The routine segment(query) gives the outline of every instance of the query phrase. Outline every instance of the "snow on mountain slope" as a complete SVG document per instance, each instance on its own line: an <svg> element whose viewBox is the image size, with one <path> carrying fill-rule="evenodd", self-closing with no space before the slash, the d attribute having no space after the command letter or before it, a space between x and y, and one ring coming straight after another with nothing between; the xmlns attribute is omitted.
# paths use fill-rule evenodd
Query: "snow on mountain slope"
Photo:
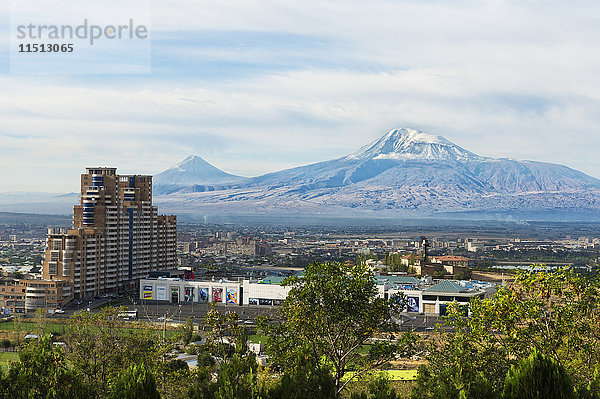
<svg viewBox="0 0 600 399"><path fill-rule="evenodd" d="M215 167L198 156L190 155L181 162L162 172L154 176L153 180L154 190L155 194L168 194L179 191L188 192L204 191L207 185L214 188L222 189L236 183L244 182L246 178L227 173Z"/></svg>
<svg viewBox="0 0 600 399"><path fill-rule="evenodd" d="M174 206L179 200L196 209L209 209L213 212L234 212L254 213L275 212L296 213L334 211L341 214L366 211L383 212L390 214L407 211L418 213L457 212L471 210L496 211L504 209L519 209L536 211L545 207L552 209L585 207L600 208L600 181L568 167L547 163L482 157L464 149L441 137L406 128L395 129L357 151L345 157L258 176L231 187L175 194L169 201Z"/></svg>
<svg viewBox="0 0 600 399"><path fill-rule="evenodd" d="M454 144L442 137L429 134L413 129L402 128L392 130L381 138L363 147L356 152L346 157L346 159L381 159L404 160L430 160L460 162L464 162L483 159L482 158Z"/></svg>

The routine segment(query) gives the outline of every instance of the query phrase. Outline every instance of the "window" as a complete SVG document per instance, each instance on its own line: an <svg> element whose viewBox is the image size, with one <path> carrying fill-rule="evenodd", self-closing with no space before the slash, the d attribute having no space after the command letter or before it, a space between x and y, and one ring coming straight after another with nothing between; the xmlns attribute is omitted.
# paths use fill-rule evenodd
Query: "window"
<svg viewBox="0 0 600 399"><path fill-rule="evenodd" d="M57 262L53 262L52 261L48 262L48 273L51 275L56 275L57 273Z"/></svg>

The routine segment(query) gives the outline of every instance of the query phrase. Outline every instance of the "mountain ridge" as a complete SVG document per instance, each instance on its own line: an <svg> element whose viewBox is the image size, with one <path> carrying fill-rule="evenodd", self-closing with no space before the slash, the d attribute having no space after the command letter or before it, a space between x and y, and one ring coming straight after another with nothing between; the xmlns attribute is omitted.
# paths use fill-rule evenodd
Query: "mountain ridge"
<svg viewBox="0 0 600 399"><path fill-rule="evenodd" d="M185 203L188 211L198 212L263 213L271 212L326 213L332 211L339 214L365 212L389 214L430 214L453 212L540 211L557 209L600 208L600 180L562 165L532 161L518 161L513 159L482 157L463 148L442 137L407 128L398 128L391 131L347 156L275 172L220 186L200 185L198 191L189 186L160 199L179 211L187 211L177 203Z"/></svg>

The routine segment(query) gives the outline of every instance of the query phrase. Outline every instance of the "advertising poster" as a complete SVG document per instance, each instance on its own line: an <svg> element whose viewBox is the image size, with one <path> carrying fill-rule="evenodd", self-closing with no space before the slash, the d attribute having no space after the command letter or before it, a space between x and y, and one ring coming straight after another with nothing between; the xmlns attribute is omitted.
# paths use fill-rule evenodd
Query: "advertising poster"
<svg viewBox="0 0 600 399"><path fill-rule="evenodd" d="M167 300L167 291L166 286L162 285L157 285L156 290L156 299L159 300Z"/></svg>
<svg viewBox="0 0 600 399"><path fill-rule="evenodd" d="M418 313L419 311L419 298L417 297L407 297L407 311L410 312L414 312Z"/></svg>
<svg viewBox="0 0 600 399"><path fill-rule="evenodd" d="M226 303L231 304L237 304L238 302L238 289L236 288L227 288L226 293Z"/></svg>
<svg viewBox="0 0 600 399"><path fill-rule="evenodd" d="M258 299L256 298L249 298L249 305L258 305L259 303Z"/></svg>
<svg viewBox="0 0 600 399"><path fill-rule="evenodd" d="M201 303L207 303L209 299L209 289L207 288L198 288L198 302Z"/></svg>
<svg viewBox="0 0 600 399"><path fill-rule="evenodd" d="M184 301L193 301L194 293L194 288L192 287L185 287L184 290Z"/></svg>
<svg viewBox="0 0 600 399"><path fill-rule="evenodd" d="M154 299L153 296L153 287L150 285L144 285L143 288L143 299L151 300Z"/></svg>
<svg viewBox="0 0 600 399"><path fill-rule="evenodd" d="M260 298L259 301L259 305L266 305L271 306L273 303L272 299L264 299Z"/></svg>
<svg viewBox="0 0 600 399"><path fill-rule="evenodd" d="M283 305L284 300L278 299L273 299L273 301L272 301L274 306L279 306Z"/></svg>
<svg viewBox="0 0 600 399"><path fill-rule="evenodd" d="M213 288L213 302L222 302L223 300L223 289L221 288Z"/></svg>

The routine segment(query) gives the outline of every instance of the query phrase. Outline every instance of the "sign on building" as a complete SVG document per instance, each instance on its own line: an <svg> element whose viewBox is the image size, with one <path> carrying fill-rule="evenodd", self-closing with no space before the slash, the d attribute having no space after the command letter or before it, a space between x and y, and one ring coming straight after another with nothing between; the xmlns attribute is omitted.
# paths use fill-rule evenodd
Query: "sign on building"
<svg viewBox="0 0 600 399"><path fill-rule="evenodd" d="M227 288L226 293L226 299L228 304L238 304L238 292L237 288Z"/></svg>
<svg viewBox="0 0 600 399"><path fill-rule="evenodd" d="M167 289L165 285L157 285L156 288L156 299L159 300L167 300Z"/></svg>
<svg viewBox="0 0 600 399"><path fill-rule="evenodd" d="M143 299L151 300L154 299L153 296L153 286L151 285L144 285L143 288Z"/></svg>
<svg viewBox="0 0 600 399"><path fill-rule="evenodd" d="M410 312L419 312L419 298L417 297L407 297L407 311Z"/></svg>

